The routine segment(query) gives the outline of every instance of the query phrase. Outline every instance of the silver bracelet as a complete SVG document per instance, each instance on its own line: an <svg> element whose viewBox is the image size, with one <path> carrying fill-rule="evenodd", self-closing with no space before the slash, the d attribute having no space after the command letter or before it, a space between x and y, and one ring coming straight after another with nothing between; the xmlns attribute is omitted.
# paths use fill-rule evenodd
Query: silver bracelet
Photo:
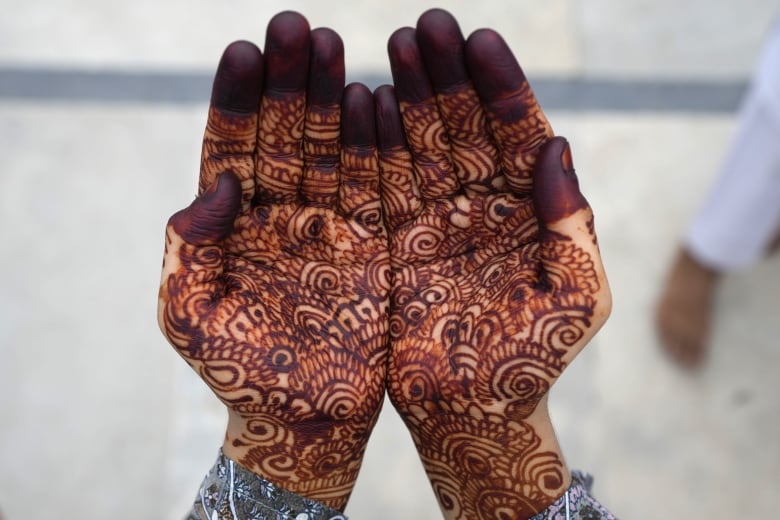
<svg viewBox="0 0 780 520"><path fill-rule="evenodd" d="M314 500L299 496L276 485L251 472L227 457L220 451L217 461L206 476L200 488L193 507L186 520L348 520L342 513Z"/></svg>

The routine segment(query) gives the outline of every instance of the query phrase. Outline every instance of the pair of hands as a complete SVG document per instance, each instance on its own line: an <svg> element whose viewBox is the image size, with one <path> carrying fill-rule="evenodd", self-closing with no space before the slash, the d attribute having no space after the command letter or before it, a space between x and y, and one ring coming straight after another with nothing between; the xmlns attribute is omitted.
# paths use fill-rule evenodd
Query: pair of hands
<svg viewBox="0 0 780 520"><path fill-rule="evenodd" d="M410 431L446 518L523 517L543 509L568 487L569 477L546 413L546 395L552 383L608 317L611 299L597 249L591 212L578 187L567 142L554 135L510 50L495 32L481 29L465 40L455 20L445 11L429 10L415 28L398 29L388 41L394 87L382 86L373 93L359 83L344 87L343 44L330 29L310 29L304 17L288 11L269 22L264 54L247 41L229 45L217 70L203 145L198 198L168 221L158 320L168 340L229 408L229 423L223 447L224 453L261 476L293 492L342 510L354 485L368 438L380 411L385 389Z"/></svg>

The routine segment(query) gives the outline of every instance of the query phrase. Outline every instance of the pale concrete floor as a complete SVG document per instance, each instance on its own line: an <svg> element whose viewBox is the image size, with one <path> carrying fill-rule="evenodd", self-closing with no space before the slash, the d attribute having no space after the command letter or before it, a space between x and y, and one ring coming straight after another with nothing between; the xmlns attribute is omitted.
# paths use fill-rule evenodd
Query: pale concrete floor
<svg viewBox="0 0 780 520"><path fill-rule="evenodd" d="M0 269L5 274L0 299L0 505L7 520L62 518L180 518L217 451L225 414L210 393L169 348L155 326L155 309L164 224L169 214L189 203L194 191L205 106L4 101L0 105ZM726 278L719 295L711 361L696 377L675 370L660 356L652 333L651 312L666 266L687 221L705 193L727 145L733 122L731 114L601 112L550 112L554 127L571 140L583 188L593 205L616 307L608 324L552 391L553 415L570 465L596 473L596 495L622 518L774 518L774 491L780 480L779 348L780 260L772 258L746 273ZM2 1L0 64L203 70L213 68L225 42L242 36L262 43L265 22L277 10L292 6L308 15L313 25L331 25L344 36L352 71L385 71L384 40L399 25L413 24L424 2L340 3L333 9L316 2L203 2L194 7L184 1L111 4L82 0L65 4ZM529 2L440 2L460 18L465 31L487 25L504 32L532 79L533 73L714 79L746 77L774 8L773 2L631 1L617 3L600 0ZM409 438L389 404L374 434L348 512L355 519L432 519L440 516Z"/></svg>

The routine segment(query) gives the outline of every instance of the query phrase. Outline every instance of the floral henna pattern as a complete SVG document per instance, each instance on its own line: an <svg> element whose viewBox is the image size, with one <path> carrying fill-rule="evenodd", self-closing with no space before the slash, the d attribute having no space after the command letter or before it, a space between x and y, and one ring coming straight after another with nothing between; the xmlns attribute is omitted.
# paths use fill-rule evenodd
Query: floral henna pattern
<svg viewBox="0 0 780 520"><path fill-rule="evenodd" d="M449 170L449 158L446 152L449 142L444 125L429 103L417 104L401 103L401 109L408 123L409 143L419 143L421 146L413 146L411 151L416 160L416 170L424 191L431 197L441 197L458 189L457 179L449 175L442 175Z"/></svg>
<svg viewBox="0 0 780 520"><path fill-rule="evenodd" d="M490 118L490 127L497 142L501 143L503 151L501 167L502 171L517 172L506 177L510 188L514 193L527 195L531 193L532 183L531 173L541 146L547 142L552 135L552 130L527 81L523 81L511 102L515 103L520 102L524 108L523 116L518 120L509 114L501 114L501 102L496 103L493 108L495 110Z"/></svg>
<svg viewBox="0 0 780 520"><path fill-rule="evenodd" d="M390 324L391 350L387 380L388 394L409 429L446 519L498 518L529 518L552 502L568 487L570 477L560 452L543 425L547 413L538 406L562 372L607 317L609 296L592 231L590 208L579 193L566 141L555 137L512 55L494 32L483 31L464 42L455 21L444 11L434 10L421 17L417 30L401 29L391 39L389 48L399 108L389 87L376 91L383 201L388 226L393 277ZM405 132L407 149L398 144Z"/></svg>
<svg viewBox="0 0 780 520"><path fill-rule="evenodd" d="M215 91L223 84L244 106L225 109L223 97L215 93L207 127L200 184L207 187L191 206L173 216L168 226L159 309L160 326L173 346L228 407L230 421L223 449L232 460L280 487L342 510L356 479L368 437L376 421L383 399L387 352L389 271L387 236L381 219L372 96L362 84L343 87L343 50L337 35L329 30L310 31L301 16L285 12L270 23L265 60L265 90L252 96L242 94L249 83L246 72L230 82L223 78L244 66L262 74L260 65L248 65L246 45L229 48L217 73ZM317 77L318 89L306 95L312 84ZM285 57L284 68L278 64L280 54Z"/></svg>
<svg viewBox="0 0 780 520"><path fill-rule="evenodd" d="M304 113L305 97L294 93L282 93L272 98L268 95L263 98L260 110L262 116L258 130L258 149L256 169L257 178L257 195L260 200L287 202L294 201L297 195L296 191L300 185L303 169L303 162L301 144L304 127Z"/></svg>
<svg viewBox="0 0 780 520"><path fill-rule="evenodd" d="M392 247L395 280L392 292L391 336L392 348L388 386L389 396L407 423L440 502L448 518L495 518L508 502L523 518L541 510L566 486L565 467L555 453L545 451L532 426L527 421L593 325L596 296L602 288L590 254L562 236L552 245L538 245L535 219L530 226L489 226L475 222L484 203L476 205L469 232L458 232L442 218L424 227L415 222L400 231ZM541 270L540 255L556 260L559 270ZM521 205L506 211L504 219L522 221ZM447 229L436 242L428 229ZM424 240L426 255L414 246Z"/></svg>
<svg viewBox="0 0 780 520"><path fill-rule="evenodd" d="M382 265L388 256L374 254L383 247L382 235L358 241L347 222L324 210L311 218L334 222L329 233L362 245L333 257L314 232L295 239L307 241L275 251L275 261L268 263L266 245L290 240L271 228L253 230L256 240L250 243L237 234L228 237L225 247L224 272L217 302L210 291L193 291L194 281L187 278L210 258L218 263L218 251L204 252L191 264L188 249L181 250L182 270L167 280L170 298L164 318L168 335L185 340L175 345L205 381L244 424L237 434L228 438L232 454L243 465L297 493L341 508L355 481L365 443L381 406L386 332L386 270ZM269 220L285 218L271 214Z"/></svg>
<svg viewBox="0 0 780 520"><path fill-rule="evenodd" d="M497 175L498 151L490 144L486 118L474 89L463 89L456 92L436 96L437 106L446 125L446 131L451 147L451 155L452 165L457 178L461 179L467 191L484 192L501 188L500 183L504 178Z"/></svg>
<svg viewBox="0 0 780 520"><path fill-rule="evenodd" d="M254 136L257 126L257 114L251 114L246 116L232 115L211 107L203 140L202 153L203 160L201 165L202 171L199 182L198 193L202 194L210 187L222 171L232 171L246 188L242 196L242 202L247 205L250 203L251 188L254 184L254 170L252 162L254 151Z"/></svg>

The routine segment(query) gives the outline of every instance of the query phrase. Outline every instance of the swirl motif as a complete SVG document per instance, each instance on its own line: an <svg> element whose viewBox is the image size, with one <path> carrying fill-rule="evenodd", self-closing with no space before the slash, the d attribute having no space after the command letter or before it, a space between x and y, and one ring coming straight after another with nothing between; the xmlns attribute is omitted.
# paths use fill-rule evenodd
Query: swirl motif
<svg viewBox="0 0 780 520"><path fill-rule="evenodd" d="M413 143L425 143L425 148L418 150L412 150L413 152L423 152L430 153L431 151L446 150L449 146L449 137L442 122L428 104L412 104L401 102L400 108L405 120L412 122L408 127L410 131L415 136L410 136L409 141Z"/></svg>
<svg viewBox="0 0 780 520"><path fill-rule="evenodd" d="M252 417L247 423L245 434L246 439L259 446L291 445L293 441L293 436L286 426L280 420L268 415L261 415L263 416Z"/></svg>
<svg viewBox="0 0 780 520"><path fill-rule="evenodd" d="M312 339L321 339L327 341L330 337L332 318L325 310L311 305L300 305L295 309L294 322L299 330L306 331Z"/></svg>
<svg viewBox="0 0 780 520"><path fill-rule="evenodd" d="M446 474L441 476L431 471L430 467L434 464L432 462L426 469L432 488L440 506L447 516L453 518L463 518L463 506L461 502L460 491L455 483Z"/></svg>
<svg viewBox="0 0 780 520"><path fill-rule="evenodd" d="M395 338L404 336L409 328L407 320L402 315L395 314L390 316L388 329L391 336Z"/></svg>
<svg viewBox="0 0 780 520"><path fill-rule="evenodd" d="M309 262L305 265L301 275L301 284L305 286L310 287L319 292L326 294L338 294L341 289L341 273L336 267L328 263L322 262Z"/></svg>
<svg viewBox="0 0 780 520"><path fill-rule="evenodd" d="M583 338L585 331L589 327L592 311L588 308L572 308L564 316L551 313L539 316L532 326L531 335L538 344L544 345L553 350L561 350L562 352L576 344Z"/></svg>
<svg viewBox="0 0 780 520"><path fill-rule="evenodd" d="M354 220L353 227L353 231L356 236L367 235L366 229L376 229L380 224L382 220L382 214L381 207L378 201L370 200L353 210L352 217Z"/></svg>
<svg viewBox="0 0 780 520"><path fill-rule="evenodd" d="M511 471L520 478L525 481L535 483L535 487L543 492L554 492L561 488L565 480L563 470L557 462L557 456L552 453L541 452L532 454L532 455L521 460L516 460Z"/></svg>
<svg viewBox="0 0 780 520"><path fill-rule="evenodd" d="M406 364L403 369L403 373L399 374L400 388L394 391L403 395L404 402L408 405L412 405L416 403L425 403L435 400L440 394L435 376L431 373L427 366L423 364L415 365Z"/></svg>
<svg viewBox="0 0 780 520"><path fill-rule="evenodd" d="M504 519L529 518L537 512L536 507L530 499L520 496L514 491L510 489L500 489L488 488L480 491L477 496L476 500L478 505L475 518L482 520Z"/></svg>
<svg viewBox="0 0 780 520"><path fill-rule="evenodd" d="M469 89L461 91L452 96L441 95L437 96L437 103L447 125L447 133L451 144L454 170L461 183L470 189L477 192L490 190L489 183L495 179L496 165L498 161L498 155L494 147L489 146L487 127L487 122L475 92Z"/></svg>
<svg viewBox="0 0 780 520"><path fill-rule="evenodd" d="M317 240L327 242L327 222L322 213L315 208L303 208L290 219L288 227L292 244L302 244Z"/></svg>
<svg viewBox="0 0 780 520"><path fill-rule="evenodd" d="M502 401L509 401L518 400L524 402L531 402L535 405L539 398L547 392L549 388L550 373L544 366L521 358L506 359L493 368L491 379L491 395L495 398Z"/></svg>
<svg viewBox="0 0 780 520"><path fill-rule="evenodd" d="M213 388L220 391L230 391L239 388L243 385L245 377L245 372L243 367L239 363L225 361L220 363L212 363L203 367L200 372L201 377Z"/></svg>
<svg viewBox="0 0 780 520"><path fill-rule="evenodd" d="M297 458L285 452L267 452L259 447L255 447L248 452L243 461L251 462L253 466L259 467L262 474L271 475L275 480L288 479L294 476L296 469L299 465Z"/></svg>
<svg viewBox="0 0 780 520"><path fill-rule="evenodd" d="M507 195L501 195L488 200L484 215L485 227L490 230L497 231L509 219L519 211L520 202L515 198Z"/></svg>
<svg viewBox="0 0 780 520"><path fill-rule="evenodd" d="M389 255L386 251L376 255L376 261L366 266L366 270L362 277L355 279L355 286L363 288L380 288L386 293L390 290L391 284L391 272L389 262Z"/></svg>
<svg viewBox="0 0 780 520"><path fill-rule="evenodd" d="M271 348L267 355L267 364L275 370L275 371L284 373L289 372L295 369L297 365L297 355L294 349L283 345L279 345Z"/></svg>
<svg viewBox="0 0 780 520"><path fill-rule="evenodd" d="M181 248L181 262L190 266L190 273L196 282L207 281L202 277L206 276L221 265L223 260L223 253L221 249L215 246L201 247L198 248L190 246Z"/></svg>
<svg viewBox="0 0 780 520"><path fill-rule="evenodd" d="M418 324L428 315L429 308L423 301L415 300L406 304L404 308L404 321L413 327Z"/></svg>
<svg viewBox="0 0 780 520"><path fill-rule="evenodd" d="M437 256L440 246L445 239L445 235L443 231L434 226L428 225L422 225L417 227L404 236L403 241L403 249L407 251L416 258L422 259L433 258Z"/></svg>

